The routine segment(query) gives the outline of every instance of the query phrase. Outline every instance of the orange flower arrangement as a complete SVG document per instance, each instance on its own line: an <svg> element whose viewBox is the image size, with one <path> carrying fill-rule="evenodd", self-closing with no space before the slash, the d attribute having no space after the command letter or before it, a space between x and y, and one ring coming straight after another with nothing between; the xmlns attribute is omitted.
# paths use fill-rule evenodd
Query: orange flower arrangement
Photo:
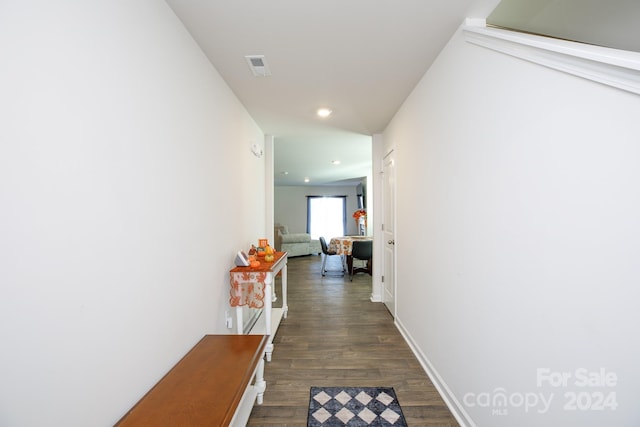
<svg viewBox="0 0 640 427"><path fill-rule="evenodd" d="M365 225L366 227L366 223L367 217L366 210L362 209L358 209L360 210L356 210L352 215L356 222L356 224L359 223L360 218L364 218Z"/></svg>

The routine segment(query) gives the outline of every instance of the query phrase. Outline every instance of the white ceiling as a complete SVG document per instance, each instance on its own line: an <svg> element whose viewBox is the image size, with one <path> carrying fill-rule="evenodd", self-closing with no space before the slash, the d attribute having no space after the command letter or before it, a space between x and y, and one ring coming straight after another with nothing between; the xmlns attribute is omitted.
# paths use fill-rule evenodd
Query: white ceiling
<svg viewBox="0 0 640 427"><path fill-rule="evenodd" d="M303 185L303 177L310 177L309 185L329 184L364 176L371 170L370 135L382 131L465 17L486 17L498 0L209 0L166 0L218 71L264 132L275 136L275 185ZM253 77L244 55L264 55L272 74L268 77ZM327 119L319 119L314 112L321 106L332 108L333 114ZM340 166L332 166L331 160L341 160Z"/></svg>

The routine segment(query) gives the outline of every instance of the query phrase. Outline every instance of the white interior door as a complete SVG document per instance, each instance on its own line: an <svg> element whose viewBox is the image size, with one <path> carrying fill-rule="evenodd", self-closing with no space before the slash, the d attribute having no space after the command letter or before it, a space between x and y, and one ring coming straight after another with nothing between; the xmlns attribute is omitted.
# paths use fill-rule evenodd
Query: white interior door
<svg viewBox="0 0 640 427"><path fill-rule="evenodd" d="M396 312L395 283L395 209L396 205L395 194L395 164L393 150L383 158L383 186L382 184L383 192L382 196L383 208L383 230L384 252L383 291L382 300L395 319Z"/></svg>

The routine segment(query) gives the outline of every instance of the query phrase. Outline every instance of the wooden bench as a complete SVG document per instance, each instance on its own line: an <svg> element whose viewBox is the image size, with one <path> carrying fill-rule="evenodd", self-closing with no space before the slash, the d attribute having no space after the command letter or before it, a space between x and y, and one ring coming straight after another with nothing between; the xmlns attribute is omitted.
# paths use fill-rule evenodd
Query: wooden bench
<svg viewBox="0 0 640 427"><path fill-rule="evenodd" d="M115 426L245 426L255 401L261 405L266 385L263 377L264 369L264 353L268 339L268 335L206 335L118 422Z"/></svg>

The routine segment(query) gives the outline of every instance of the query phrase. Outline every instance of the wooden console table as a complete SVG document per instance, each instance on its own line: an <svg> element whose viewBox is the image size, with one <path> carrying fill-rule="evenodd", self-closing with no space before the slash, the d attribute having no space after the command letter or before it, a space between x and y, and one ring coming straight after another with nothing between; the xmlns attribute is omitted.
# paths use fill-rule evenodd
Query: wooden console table
<svg viewBox="0 0 640 427"><path fill-rule="evenodd" d="M268 337L257 335L206 335L118 422L115 426L245 426L255 401L262 405L266 384L263 377L264 369L264 351Z"/></svg>
<svg viewBox="0 0 640 427"><path fill-rule="evenodd" d="M230 270L230 305L236 308L236 327L238 335L243 333L243 327L242 306L248 306L254 308L263 308L264 322L258 322L249 334L263 334L269 336L265 351L267 361L271 361L273 349L273 338L282 319L287 317L288 308L287 303L287 252L275 252L273 262L266 262L261 258L259 267L236 267ZM275 276L281 272L282 279L282 308L274 308L272 303L278 300L274 288Z"/></svg>

